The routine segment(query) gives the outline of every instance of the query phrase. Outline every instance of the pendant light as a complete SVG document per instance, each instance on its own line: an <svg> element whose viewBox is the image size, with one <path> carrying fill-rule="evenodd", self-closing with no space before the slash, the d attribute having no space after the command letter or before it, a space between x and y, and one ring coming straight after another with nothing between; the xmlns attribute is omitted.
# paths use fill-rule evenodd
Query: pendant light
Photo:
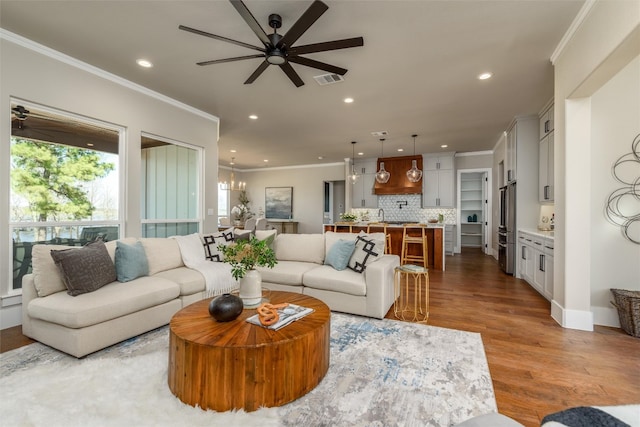
<svg viewBox="0 0 640 427"><path fill-rule="evenodd" d="M235 157L232 157L230 164L231 165L230 184L225 181L220 182L219 185L220 189L224 190L233 191L244 191L246 188L246 183L241 181L236 182L235 178L234 167L235 161L234 163Z"/></svg>
<svg viewBox="0 0 640 427"><path fill-rule="evenodd" d="M419 182L421 180L423 172L419 169L417 167L417 160L413 159L415 160L412 160L412 167L406 173L408 180L413 183ZM412 136L414 140L414 157L415 155L415 139L418 135L417 134L413 134Z"/></svg>
<svg viewBox="0 0 640 427"><path fill-rule="evenodd" d="M361 175L358 175L355 169L355 163L354 165L355 159L355 147L356 141L351 141L352 147L352 159L351 163L352 167L352 171L350 175L348 175L347 179L351 184L355 184L358 180L360 176Z"/></svg>
<svg viewBox="0 0 640 427"><path fill-rule="evenodd" d="M383 184L388 182L390 178L390 173L384 169L384 161L380 161L380 168L375 177L376 181ZM383 158L384 157L383 152L383 144L385 140L386 139L382 138L380 139L381 143L381 158Z"/></svg>

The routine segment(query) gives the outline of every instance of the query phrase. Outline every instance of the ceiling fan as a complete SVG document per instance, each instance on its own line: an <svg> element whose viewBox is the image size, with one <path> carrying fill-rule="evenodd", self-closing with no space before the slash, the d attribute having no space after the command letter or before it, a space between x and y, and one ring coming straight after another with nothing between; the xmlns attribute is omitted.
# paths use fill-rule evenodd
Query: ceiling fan
<svg viewBox="0 0 640 427"><path fill-rule="evenodd" d="M263 47L253 45L185 26L180 25L179 29L262 52L258 54L198 62L200 66L257 58L265 59L244 83L251 84L271 65L278 65L295 85L297 88L305 84L293 68L290 63L294 63L341 75L345 74L348 70L340 67L307 58L299 55L362 46L364 42L362 37L358 37L298 46L292 46L329 7L319 0L315 0L311 5L284 35L278 34L276 30L282 26L282 19L279 14L269 14L269 26L274 29L272 34L267 35L256 19L241 0L230 0L231 3L262 43Z"/></svg>

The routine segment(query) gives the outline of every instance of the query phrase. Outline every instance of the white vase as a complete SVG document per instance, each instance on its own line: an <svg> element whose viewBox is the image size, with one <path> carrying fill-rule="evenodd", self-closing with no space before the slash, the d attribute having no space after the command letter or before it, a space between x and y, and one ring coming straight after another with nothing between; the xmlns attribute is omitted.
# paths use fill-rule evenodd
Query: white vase
<svg viewBox="0 0 640 427"><path fill-rule="evenodd" d="M256 307L262 302L262 297L261 274L256 270L249 270L241 280L240 278L239 292L239 296L242 300L245 308L251 308Z"/></svg>

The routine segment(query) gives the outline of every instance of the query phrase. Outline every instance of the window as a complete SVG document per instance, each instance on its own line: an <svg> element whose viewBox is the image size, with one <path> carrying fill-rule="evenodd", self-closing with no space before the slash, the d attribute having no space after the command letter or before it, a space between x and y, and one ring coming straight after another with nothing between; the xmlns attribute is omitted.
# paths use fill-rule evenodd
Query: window
<svg viewBox="0 0 640 427"><path fill-rule="evenodd" d="M185 235L197 232L201 229L202 219L200 213L200 202L202 198L200 193L201 149L159 137L142 134L142 204L141 208L142 216L142 236L147 237L167 237L175 235Z"/></svg>
<svg viewBox="0 0 640 427"><path fill-rule="evenodd" d="M13 100L11 106L10 230L12 235L13 290L21 288L23 276L31 272L31 255L33 244L58 244L79 246L98 239L106 241L118 239L121 226L119 183L120 160L118 155L122 129L90 119L57 111L44 107Z"/></svg>
<svg viewBox="0 0 640 427"><path fill-rule="evenodd" d="M219 183L218 188L218 218L229 217L230 193L229 189L224 189Z"/></svg>

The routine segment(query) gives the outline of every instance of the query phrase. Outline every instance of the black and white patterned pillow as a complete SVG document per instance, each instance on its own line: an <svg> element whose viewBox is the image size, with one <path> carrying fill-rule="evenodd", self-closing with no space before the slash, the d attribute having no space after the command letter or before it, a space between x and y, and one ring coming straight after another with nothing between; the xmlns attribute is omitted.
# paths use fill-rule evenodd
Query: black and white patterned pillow
<svg viewBox="0 0 640 427"><path fill-rule="evenodd" d="M205 254L205 258L209 261L217 262L221 262L225 259L223 255L217 247L222 244L227 245L234 241L234 234L232 228L219 233L204 235L202 237Z"/></svg>
<svg viewBox="0 0 640 427"><path fill-rule="evenodd" d="M365 271L367 265L375 261L384 254L384 248L385 244L384 241L361 236L356 237L355 249L349 261L348 267L355 272L362 273Z"/></svg>

